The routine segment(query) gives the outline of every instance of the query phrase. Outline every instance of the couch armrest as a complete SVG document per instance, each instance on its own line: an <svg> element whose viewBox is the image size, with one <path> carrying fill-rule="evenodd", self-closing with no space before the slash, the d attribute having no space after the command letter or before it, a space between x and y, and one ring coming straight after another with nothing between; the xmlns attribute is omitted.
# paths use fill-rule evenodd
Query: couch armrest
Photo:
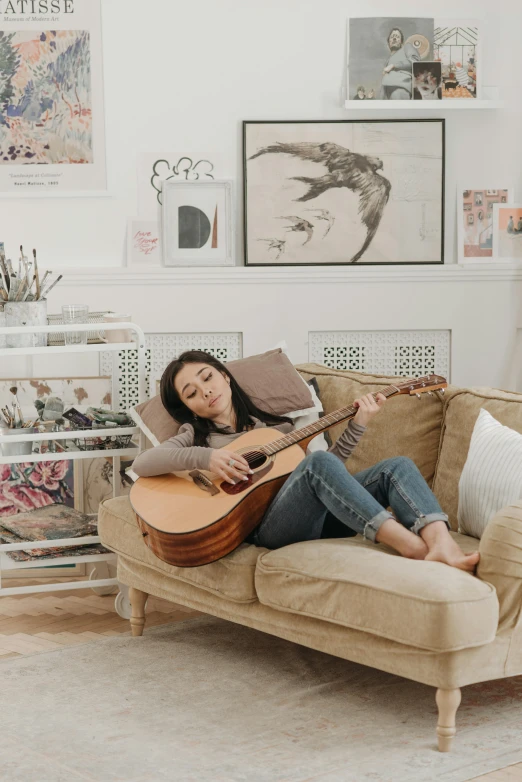
<svg viewBox="0 0 522 782"><path fill-rule="evenodd" d="M499 629L515 626L522 607L522 502L517 502L500 510L487 525L479 545L480 561L477 570L478 577L494 586L496 590L500 608Z"/></svg>

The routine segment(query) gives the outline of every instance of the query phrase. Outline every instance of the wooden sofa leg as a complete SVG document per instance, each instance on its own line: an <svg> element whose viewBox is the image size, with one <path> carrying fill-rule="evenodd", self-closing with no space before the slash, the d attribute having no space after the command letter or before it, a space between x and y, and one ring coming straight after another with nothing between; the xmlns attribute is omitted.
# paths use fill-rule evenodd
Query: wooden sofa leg
<svg viewBox="0 0 522 782"><path fill-rule="evenodd" d="M450 751L453 739L456 733L455 720L457 711L461 701L461 690L457 688L452 690L438 689L436 693L436 701L438 708L438 722L437 726L438 744L439 751L444 752Z"/></svg>
<svg viewBox="0 0 522 782"><path fill-rule="evenodd" d="M131 605L131 611L132 611L130 620L132 636L137 637L142 636L145 623L145 605L148 598L148 594L142 591L132 587L129 587L129 598Z"/></svg>

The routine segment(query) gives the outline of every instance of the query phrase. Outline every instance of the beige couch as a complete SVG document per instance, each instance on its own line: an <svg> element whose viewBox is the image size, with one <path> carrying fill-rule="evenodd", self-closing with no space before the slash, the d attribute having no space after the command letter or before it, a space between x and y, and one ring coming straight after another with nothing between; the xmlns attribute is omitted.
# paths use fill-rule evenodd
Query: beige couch
<svg viewBox="0 0 522 782"><path fill-rule="evenodd" d="M156 558L143 542L127 497L106 500L100 507L99 530L103 543L118 554L118 579L130 588L133 635L143 632L145 601L150 594L350 660L437 687L439 749L447 752L455 732L455 717L463 685L522 674L522 502L498 511L481 540L453 533L465 551L481 550L478 578L440 563L408 560L382 545L367 544L360 536L303 542L272 551L244 543L224 559L202 567L184 569L171 566ZM450 386L443 395L416 397L397 396L376 416L346 466L352 474L387 457L402 455L414 459L456 529L459 477L465 462L473 427L481 406L502 423L522 433L522 395L489 388L464 389ZM400 378L332 370L321 365L307 364L296 367L306 379L317 376L326 413L331 412L367 392L377 390ZM331 431L336 438L344 428L343 423Z"/></svg>

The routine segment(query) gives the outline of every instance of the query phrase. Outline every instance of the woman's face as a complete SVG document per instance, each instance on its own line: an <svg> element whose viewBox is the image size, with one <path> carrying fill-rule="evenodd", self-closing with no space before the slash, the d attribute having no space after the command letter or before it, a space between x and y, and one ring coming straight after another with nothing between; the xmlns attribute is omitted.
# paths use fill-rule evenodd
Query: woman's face
<svg viewBox="0 0 522 782"><path fill-rule="evenodd" d="M174 383L175 388L182 402L198 417L210 419L217 419L230 410L232 396L229 378L216 369L205 363L186 363L176 376Z"/></svg>

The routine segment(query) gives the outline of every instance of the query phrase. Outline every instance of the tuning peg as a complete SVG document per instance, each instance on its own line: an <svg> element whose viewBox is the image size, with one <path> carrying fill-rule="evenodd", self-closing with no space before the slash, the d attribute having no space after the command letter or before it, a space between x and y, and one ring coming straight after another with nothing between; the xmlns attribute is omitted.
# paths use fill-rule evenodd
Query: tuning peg
<svg viewBox="0 0 522 782"><path fill-rule="evenodd" d="M433 394L433 392L430 391L426 393L429 394L427 395L432 396Z"/></svg>
<svg viewBox="0 0 522 782"><path fill-rule="evenodd" d="M443 389L440 389L441 394L444 395L445 391L444 387Z"/></svg>
<svg viewBox="0 0 522 782"><path fill-rule="evenodd" d="M419 400L421 398L421 394L417 393L416 392L416 396Z"/></svg>

